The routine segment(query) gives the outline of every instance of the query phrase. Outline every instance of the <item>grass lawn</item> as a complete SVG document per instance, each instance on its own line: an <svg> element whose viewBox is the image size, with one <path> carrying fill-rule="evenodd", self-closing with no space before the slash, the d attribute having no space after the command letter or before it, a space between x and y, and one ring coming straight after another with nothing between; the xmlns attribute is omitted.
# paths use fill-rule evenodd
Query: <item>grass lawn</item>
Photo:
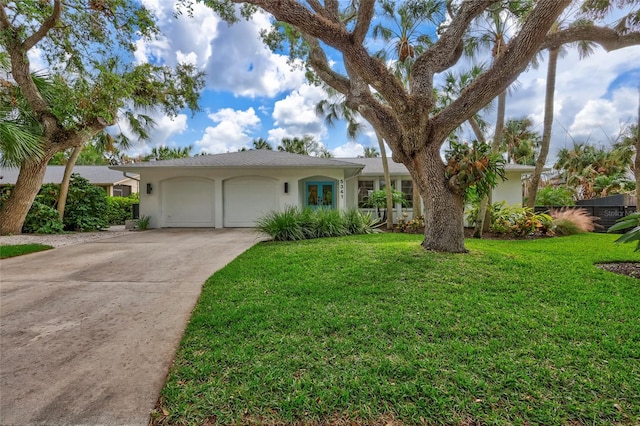
<svg viewBox="0 0 640 426"><path fill-rule="evenodd" d="M52 249L53 247L48 245L36 244L24 244L22 245L6 245L0 246L0 259L3 259L22 255L45 250Z"/></svg>
<svg viewBox="0 0 640 426"><path fill-rule="evenodd" d="M640 280L597 269L593 262L640 260L631 245L614 245L615 235L593 234L528 241L467 240L470 255L454 255L426 252L419 246L421 236L401 234L380 234L289 243L264 243L254 247L207 280L167 380L154 421L161 424L293 424L479 424L543 424L547 425L640 424Z"/></svg>

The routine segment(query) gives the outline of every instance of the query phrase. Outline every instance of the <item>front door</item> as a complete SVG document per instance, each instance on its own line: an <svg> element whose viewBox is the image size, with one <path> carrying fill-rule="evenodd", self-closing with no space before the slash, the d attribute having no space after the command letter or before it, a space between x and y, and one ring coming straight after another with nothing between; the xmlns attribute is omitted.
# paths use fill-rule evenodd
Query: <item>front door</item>
<svg viewBox="0 0 640 426"><path fill-rule="evenodd" d="M329 208L335 208L334 193L334 182L306 182L306 206L314 208L322 207Z"/></svg>

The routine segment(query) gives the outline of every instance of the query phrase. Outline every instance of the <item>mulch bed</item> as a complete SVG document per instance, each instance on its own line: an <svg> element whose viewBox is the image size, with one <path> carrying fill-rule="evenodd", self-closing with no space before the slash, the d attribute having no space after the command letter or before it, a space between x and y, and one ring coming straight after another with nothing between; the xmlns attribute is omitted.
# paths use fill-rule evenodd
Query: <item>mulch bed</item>
<svg viewBox="0 0 640 426"><path fill-rule="evenodd" d="M596 266L607 271L624 275L635 278L640 279L640 262L619 262L617 263L608 263L596 264Z"/></svg>

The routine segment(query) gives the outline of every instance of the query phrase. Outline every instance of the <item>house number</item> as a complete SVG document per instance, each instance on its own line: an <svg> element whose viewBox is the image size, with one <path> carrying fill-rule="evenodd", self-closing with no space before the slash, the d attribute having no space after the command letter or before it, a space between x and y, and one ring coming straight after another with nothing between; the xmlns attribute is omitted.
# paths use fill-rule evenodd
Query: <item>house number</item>
<svg viewBox="0 0 640 426"><path fill-rule="evenodd" d="M339 181L339 188L340 198L343 199L344 199L344 181L345 180L341 179Z"/></svg>

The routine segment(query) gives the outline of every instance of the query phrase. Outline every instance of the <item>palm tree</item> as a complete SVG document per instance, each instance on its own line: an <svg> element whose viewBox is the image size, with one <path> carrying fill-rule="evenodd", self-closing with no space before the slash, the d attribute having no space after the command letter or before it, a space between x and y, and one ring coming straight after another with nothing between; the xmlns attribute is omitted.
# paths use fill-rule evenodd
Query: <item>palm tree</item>
<svg viewBox="0 0 640 426"><path fill-rule="evenodd" d="M549 60L547 68L547 73L545 93L545 100L543 124L543 132L540 144L540 151L535 162L535 169L529 184L529 196L527 199L527 206L531 208L535 207L537 193L543 169L547 159L550 143L554 113L554 101L558 58L564 51L562 46L552 46L549 50ZM581 59L592 52L592 45L588 42L581 42L577 44ZM562 26L562 20L558 20L551 28L548 32L553 33L559 31ZM579 21L572 25L584 25L585 21Z"/></svg>
<svg viewBox="0 0 640 426"><path fill-rule="evenodd" d="M381 155L375 147L364 147L364 158L375 158L379 156Z"/></svg>
<svg viewBox="0 0 640 426"><path fill-rule="evenodd" d="M279 146L277 147L278 151L286 152L304 155L309 155L308 147L304 139L296 137L292 138L283 138Z"/></svg>
<svg viewBox="0 0 640 426"><path fill-rule="evenodd" d="M153 147L150 154L144 157L143 161L147 161L156 160L156 161L172 159L187 158L191 156L192 146L180 147L176 147L172 148L164 145Z"/></svg>
<svg viewBox="0 0 640 426"><path fill-rule="evenodd" d="M252 143L253 148L251 149L259 150L263 149L268 150L273 150L273 148L271 144L263 138L259 137L259 138L254 139Z"/></svg>
<svg viewBox="0 0 640 426"><path fill-rule="evenodd" d="M334 125L337 120L345 120L347 123L347 136L351 139L355 139L362 129L361 123L358 120L359 114L348 107L342 97L337 96L336 92L328 86L323 86L329 97L316 105L316 113L325 117L325 122L330 126ZM389 213L393 211L392 188L384 141L380 135L376 130L376 135L380 150L383 167L383 172L385 183L387 214L386 228L390 230L393 229L393 216Z"/></svg>
<svg viewBox="0 0 640 426"><path fill-rule="evenodd" d="M533 125L533 121L529 118L525 117L518 119L511 119L507 121L503 132L501 148L507 155L507 161L512 164L533 165L535 161L535 150L540 146L540 136L529 128Z"/></svg>
<svg viewBox="0 0 640 426"><path fill-rule="evenodd" d="M490 47L493 64L503 55L506 48L506 40L510 31L509 23L526 13L529 6L526 1L513 1L505 4L499 3L489 8L476 22L478 28L481 32L481 36L468 38L465 46L467 54L473 57L478 50L483 47ZM499 152L505 120L506 100L507 90L499 94L497 101L497 112L493 138L491 145L492 152ZM477 223L474 232L474 238L482 238L483 231L488 228L490 221L488 217L487 208L491 198L490 193L481 199Z"/></svg>

